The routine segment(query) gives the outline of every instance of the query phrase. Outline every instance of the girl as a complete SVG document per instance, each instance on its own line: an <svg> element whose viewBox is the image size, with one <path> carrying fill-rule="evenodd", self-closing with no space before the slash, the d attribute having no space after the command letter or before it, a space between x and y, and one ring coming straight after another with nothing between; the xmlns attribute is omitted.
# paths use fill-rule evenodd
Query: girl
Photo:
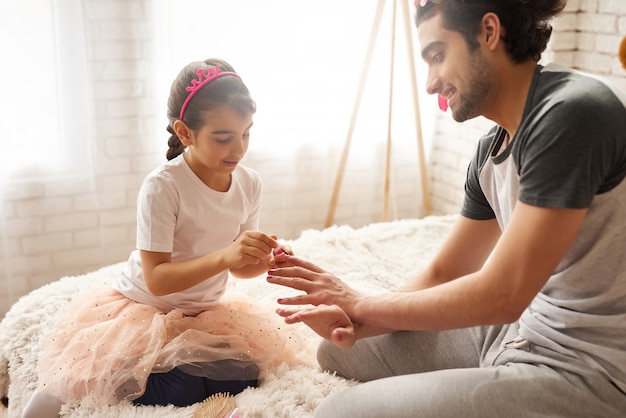
<svg viewBox="0 0 626 418"><path fill-rule="evenodd" d="M247 149L255 106L245 85L229 64L221 60L211 59L186 65L173 83L168 103L169 161L148 175L141 187L138 198L137 249L131 253L126 269L110 288L98 290L74 302L47 343L40 360L39 386L22 416L57 417L62 404L86 399L112 404L129 399L139 404L171 404L183 406L197 402L216 392L238 393L249 386L256 386L260 369L286 361L294 365L307 356L298 336L286 331L271 309L265 310L244 297L225 294L229 272L238 279L258 276L274 265L274 253L291 251L279 245L275 236L258 231L261 194L261 181L258 173L239 164Z"/></svg>

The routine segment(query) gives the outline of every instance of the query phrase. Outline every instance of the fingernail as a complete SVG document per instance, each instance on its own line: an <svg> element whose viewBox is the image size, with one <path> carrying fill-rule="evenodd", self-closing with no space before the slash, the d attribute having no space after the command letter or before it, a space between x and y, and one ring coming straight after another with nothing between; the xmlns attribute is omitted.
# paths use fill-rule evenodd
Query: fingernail
<svg viewBox="0 0 626 418"><path fill-rule="evenodd" d="M274 274L276 271L275 269L271 269L267 271L269 272L268 273L270 276Z"/></svg>
<svg viewBox="0 0 626 418"><path fill-rule="evenodd" d="M336 339L340 341L342 340L342 336L340 332L338 331L335 332Z"/></svg>
<svg viewBox="0 0 626 418"><path fill-rule="evenodd" d="M274 251L274 255L277 255L282 253L286 253L284 249L282 248L280 248Z"/></svg>
<svg viewBox="0 0 626 418"><path fill-rule="evenodd" d="M268 280L273 280L275 277L271 275L269 275L265 278Z"/></svg>
<svg viewBox="0 0 626 418"><path fill-rule="evenodd" d="M283 299L284 298L278 298L277 301L277 303L282 303Z"/></svg>

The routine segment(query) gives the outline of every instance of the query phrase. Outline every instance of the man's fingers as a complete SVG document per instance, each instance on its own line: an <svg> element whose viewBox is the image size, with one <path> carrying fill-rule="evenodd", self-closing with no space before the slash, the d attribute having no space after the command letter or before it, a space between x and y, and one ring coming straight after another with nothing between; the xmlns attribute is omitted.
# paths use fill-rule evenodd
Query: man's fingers
<svg viewBox="0 0 626 418"><path fill-rule="evenodd" d="M336 328L331 335L331 342L337 346L341 348L349 348L354 344L355 338L353 329L340 328Z"/></svg>
<svg viewBox="0 0 626 418"><path fill-rule="evenodd" d="M317 305L319 304L314 298L307 294L300 295L280 298L277 302L281 305L286 305L284 306L293 305L303 305L307 304L312 305Z"/></svg>
<svg viewBox="0 0 626 418"><path fill-rule="evenodd" d="M288 277L276 276L272 274L270 269L270 272L266 278L267 282L274 284L280 285L304 292L308 292L312 289L312 285L311 281L307 280L306 278L302 278L297 276L293 277Z"/></svg>
<svg viewBox="0 0 626 418"><path fill-rule="evenodd" d="M313 263L293 255L290 255L285 258L286 262L287 262L293 266L297 267L301 267L303 270L317 273L321 273L326 272L321 268Z"/></svg>
<svg viewBox="0 0 626 418"><path fill-rule="evenodd" d="M297 322L302 322L309 316L305 313L312 308L303 308L289 307L287 308L277 308L276 311L281 317L285 318L285 323L290 324L299 323Z"/></svg>
<svg viewBox="0 0 626 418"><path fill-rule="evenodd" d="M285 308L281 307L276 309L276 313L282 317L287 317L292 315L299 311L299 309L290 307Z"/></svg>

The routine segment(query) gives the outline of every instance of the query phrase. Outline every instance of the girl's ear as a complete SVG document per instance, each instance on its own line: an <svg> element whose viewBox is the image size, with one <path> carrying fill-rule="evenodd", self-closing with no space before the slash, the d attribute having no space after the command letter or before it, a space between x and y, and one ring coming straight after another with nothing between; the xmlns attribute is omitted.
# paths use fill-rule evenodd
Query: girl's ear
<svg viewBox="0 0 626 418"><path fill-rule="evenodd" d="M192 131L188 128L184 122L180 120L175 120L173 127L175 132L179 139L183 144L183 145L188 146L192 144L191 135Z"/></svg>

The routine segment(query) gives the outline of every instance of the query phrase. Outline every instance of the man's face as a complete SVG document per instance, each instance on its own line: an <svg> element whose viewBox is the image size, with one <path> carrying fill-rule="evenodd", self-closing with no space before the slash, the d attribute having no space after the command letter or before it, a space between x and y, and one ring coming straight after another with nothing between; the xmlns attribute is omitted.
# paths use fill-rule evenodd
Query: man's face
<svg viewBox="0 0 626 418"><path fill-rule="evenodd" d="M483 56L480 48L470 52L467 42L459 32L448 30L443 27L441 15L438 14L432 18L423 22L418 29L418 36L421 47L421 54L429 69L426 87L429 94L438 94L448 100L448 104L456 121L461 122L475 117L484 114L485 106L491 95L493 79L493 71Z"/></svg>

